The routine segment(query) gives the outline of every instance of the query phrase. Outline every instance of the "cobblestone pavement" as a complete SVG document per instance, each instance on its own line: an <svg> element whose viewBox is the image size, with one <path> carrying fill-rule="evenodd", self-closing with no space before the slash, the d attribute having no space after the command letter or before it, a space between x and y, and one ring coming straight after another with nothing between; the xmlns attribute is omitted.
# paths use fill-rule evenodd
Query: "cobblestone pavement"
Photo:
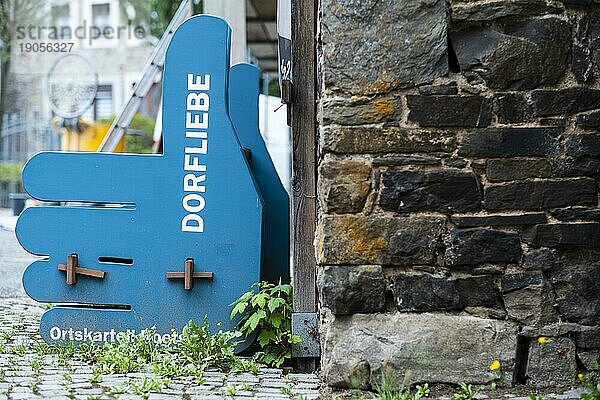
<svg viewBox="0 0 600 400"><path fill-rule="evenodd" d="M21 284L22 270L35 258L21 249L14 235L14 224L7 211L0 209L0 400L39 399L79 399L83 400L110 399L130 400L146 398L134 392L145 391L142 386L153 381L165 384L150 372L98 376L93 374L91 366L81 361L35 351L39 343L44 342L38 334L39 318L46 307L26 297ZM157 393L150 393L147 398L155 400L188 399L317 399L320 395L320 380L316 374L284 374L281 369L262 368L258 375L248 374L227 374L217 371L207 371L205 375L206 381L198 384L195 377L174 378Z"/></svg>

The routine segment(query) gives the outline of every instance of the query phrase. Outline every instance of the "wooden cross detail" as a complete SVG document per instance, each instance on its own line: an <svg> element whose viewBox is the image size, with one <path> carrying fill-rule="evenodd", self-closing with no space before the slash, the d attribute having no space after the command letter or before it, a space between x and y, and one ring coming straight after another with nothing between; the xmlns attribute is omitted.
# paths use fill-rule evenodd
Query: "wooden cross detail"
<svg viewBox="0 0 600 400"><path fill-rule="evenodd" d="M106 272L102 271L79 267L78 264L78 256L75 252L67 256L67 261L66 266L62 264L58 265L58 270L62 271L66 271L66 281L68 285L75 285L77 281L77 274L101 279L104 279Z"/></svg>
<svg viewBox="0 0 600 400"><path fill-rule="evenodd" d="M188 258L185 262L185 267L184 272L168 271L166 274L167 279L184 279L184 286L185 290L192 290L193 286L193 280L196 278L206 278L210 279L214 277L212 272L194 272L194 259Z"/></svg>

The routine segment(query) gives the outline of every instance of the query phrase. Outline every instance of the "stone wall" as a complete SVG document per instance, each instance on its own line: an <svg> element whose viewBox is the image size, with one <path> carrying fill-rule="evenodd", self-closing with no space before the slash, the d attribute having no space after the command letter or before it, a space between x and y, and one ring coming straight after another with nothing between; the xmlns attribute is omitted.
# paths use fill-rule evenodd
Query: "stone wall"
<svg viewBox="0 0 600 400"><path fill-rule="evenodd" d="M590 0L478 0L321 0L319 80L320 84L318 189L319 215L317 236L318 284L321 308L322 367L328 384L339 387L367 386L379 380L383 371L392 370L401 377L410 370L413 382L486 383L493 381L553 388L575 384L579 372L593 375L600 367L600 209L598 205L598 174L600 170L600 5ZM501 369L489 369L496 359Z"/></svg>

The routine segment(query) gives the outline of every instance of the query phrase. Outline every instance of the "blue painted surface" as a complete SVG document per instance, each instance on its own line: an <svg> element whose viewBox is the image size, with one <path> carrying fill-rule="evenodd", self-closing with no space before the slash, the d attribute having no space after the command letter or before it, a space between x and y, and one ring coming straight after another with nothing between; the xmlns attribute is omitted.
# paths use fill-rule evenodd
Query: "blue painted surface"
<svg viewBox="0 0 600 400"><path fill-rule="evenodd" d="M231 119L242 147L250 149L251 153L250 167L264 201L264 219L262 241L262 266L261 279L276 283L280 280L287 284L290 279L290 266L289 197L280 180L265 143L259 131L258 105L259 97L259 82L260 72L258 68L250 64L242 63L233 66L230 71L229 108Z"/></svg>
<svg viewBox="0 0 600 400"><path fill-rule="evenodd" d="M263 203L253 180L227 112L227 95L229 68L230 27L221 18L203 15L191 18L178 28L167 51L163 84L164 155L145 155L45 152L34 156L26 165L23 175L24 186L32 197L48 201L72 201L126 204L121 208L99 207L42 207L26 209L18 221L16 233L23 247L31 253L48 256L47 260L34 262L24 272L23 283L28 295L41 302L131 306L130 310L55 307L44 314L41 321L41 334L49 343L55 339L59 329L67 330L66 339L80 331L90 340L89 332L108 340L116 332L156 326L159 333L169 334L172 328L180 329L191 319L201 323L206 314L214 330L216 322L224 322L220 329L232 329L236 322L229 320L230 304L259 279L260 269L262 215ZM188 87L188 74L201 75L210 74L207 143L200 138L187 138L186 133L194 130L186 128ZM188 173L205 174L205 192L199 193L205 200L205 207L198 213L204 220L204 232L182 232L182 219L188 214L181 203L188 192L184 190L184 176ZM65 264L69 253L78 253L80 267L106 271L104 280L79 275L76 285L67 285L65 273L57 269L57 264ZM184 271L185 258L195 258L195 271L212 271L213 279L195 279L193 290L185 291L183 280L166 280L166 271ZM207 154L192 155L199 164L206 165L206 172L184 171L184 155L189 147L207 148ZM133 265L101 263L99 257L133 258Z"/></svg>

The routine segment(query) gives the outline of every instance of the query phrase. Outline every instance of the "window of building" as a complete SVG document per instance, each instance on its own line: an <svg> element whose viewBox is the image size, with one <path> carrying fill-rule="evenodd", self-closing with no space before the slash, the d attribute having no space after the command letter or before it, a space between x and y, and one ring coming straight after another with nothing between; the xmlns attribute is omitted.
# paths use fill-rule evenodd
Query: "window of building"
<svg viewBox="0 0 600 400"><path fill-rule="evenodd" d="M106 3L101 4L92 4L92 19L93 25L103 31L106 27L110 26L110 4Z"/></svg>
<svg viewBox="0 0 600 400"><path fill-rule="evenodd" d="M82 116L83 119L90 121L96 121L102 119L111 117L114 113L113 106L113 102L112 85L108 84L103 85L99 85L97 91L95 99L92 105Z"/></svg>
<svg viewBox="0 0 600 400"><path fill-rule="evenodd" d="M70 9L68 4L52 6L51 11L52 26L56 28L56 34L58 39L69 39L71 30L70 25Z"/></svg>
<svg viewBox="0 0 600 400"><path fill-rule="evenodd" d="M110 117L114 114L113 108L113 104L112 85L99 85L96 97L94 106L95 110L95 119L97 120Z"/></svg>

